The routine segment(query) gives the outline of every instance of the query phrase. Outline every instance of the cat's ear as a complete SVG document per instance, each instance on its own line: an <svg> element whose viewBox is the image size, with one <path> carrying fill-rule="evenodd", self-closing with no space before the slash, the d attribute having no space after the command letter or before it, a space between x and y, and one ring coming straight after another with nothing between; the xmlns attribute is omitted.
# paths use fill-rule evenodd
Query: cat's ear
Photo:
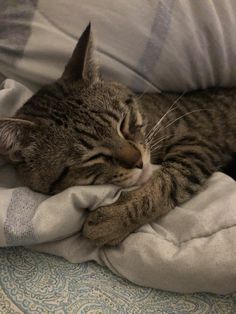
<svg viewBox="0 0 236 314"><path fill-rule="evenodd" d="M80 80L84 81L91 84L99 80L100 76L98 68L96 64L93 59L93 43L91 31L91 24L89 23L79 39L70 59L66 66L61 78L61 79L70 81L74 82Z"/></svg>
<svg viewBox="0 0 236 314"><path fill-rule="evenodd" d="M27 140L31 131L36 126L33 122L21 119L15 118L0 118L0 155L6 156L12 161L20 161L22 158L22 151L26 145Z"/></svg>

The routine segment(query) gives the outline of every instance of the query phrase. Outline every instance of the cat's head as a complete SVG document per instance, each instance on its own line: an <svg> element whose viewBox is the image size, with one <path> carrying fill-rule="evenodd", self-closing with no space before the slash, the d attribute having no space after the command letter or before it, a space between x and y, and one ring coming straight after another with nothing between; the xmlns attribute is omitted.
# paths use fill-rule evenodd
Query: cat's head
<svg viewBox="0 0 236 314"><path fill-rule="evenodd" d="M95 64L92 55L92 41L89 25L80 38L68 63L60 79L53 83L44 87L25 103L13 118L0 118L0 153L8 157L15 165L26 185L37 191L48 193L57 193L68 187L76 185L104 184L110 183L125 187L132 186L143 183L150 175L150 153L145 141L145 122L140 111L137 99L130 90L121 84L110 82L105 82L101 79L98 68Z"/></svg>

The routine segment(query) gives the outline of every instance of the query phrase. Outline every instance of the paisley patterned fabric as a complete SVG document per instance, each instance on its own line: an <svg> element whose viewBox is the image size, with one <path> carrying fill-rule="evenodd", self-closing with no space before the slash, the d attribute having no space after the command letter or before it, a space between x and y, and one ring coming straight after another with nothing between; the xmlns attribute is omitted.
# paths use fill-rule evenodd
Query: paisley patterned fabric
<svg viewBox="0 0 236 314"><path fill-rule="evenodd" d="M183 314L192 313L196 314L211 313L227 314L236 312L236 294L221 296L210 294L192 294L183 295L146 288L140 287L133 284L112 274L108 269L91 262L82 264L72 264L60 258L33 252L27 250L22 248L0 249L0 313L8 314L15 313L84 313L159 313L163 314L168 313L179 313Z"/></svg>

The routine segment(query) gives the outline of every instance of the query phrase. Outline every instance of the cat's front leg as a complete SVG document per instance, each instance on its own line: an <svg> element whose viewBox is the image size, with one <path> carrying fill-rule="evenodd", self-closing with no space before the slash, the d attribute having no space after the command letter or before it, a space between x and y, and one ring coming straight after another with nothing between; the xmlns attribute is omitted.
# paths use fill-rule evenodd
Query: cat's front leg
<svg viewBox="0 0 236 314"><path fill-rule="evenodd" d="M157 172L145 185L138 189L130 192L123 193L117 202L111 205L101 207L89 214L84 226L83 232L84 236L95 241L99 246L106 244L115 245L119 243L131 233L143 225L154 220L158 217L164 214L173 207L168 198L163 199L161 190L163 182L162 172Z"/></svg>
<svg viewBox="0 0 236 314"><path fill-rule="evenodd" d="M180 147L176 146L167 154L163 163L160 169L155 171L149 181L140 188L131 192L125 193L121 196L117 203L97 209L96 211L89 214L84 226L84 235L101 245L106 244L116 244L120 242L132 232L144 224L152 222L175 207L190 199L200 188L206 180L218 167L221 161L220 156L215 154L203 141L202 145L190 144Z"/></svg>

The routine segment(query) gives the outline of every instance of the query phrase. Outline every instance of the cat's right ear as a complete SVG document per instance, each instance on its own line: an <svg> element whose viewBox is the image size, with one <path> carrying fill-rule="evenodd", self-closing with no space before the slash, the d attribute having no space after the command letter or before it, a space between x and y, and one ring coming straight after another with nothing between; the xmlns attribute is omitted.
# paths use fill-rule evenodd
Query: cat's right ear
<svg viewBox="0 0 236 314"><path fill-rule="evenodd" d="M35 123L30 121L16 118L0 118L0 155L6 156L12 161L21 161L22 152L27 145L27 141L29 137L30 132L35 128Z"/></svg>
<svg viewBox="0 0 236 314"><path fill-rule="evenodd" d="M89 23L79 39L70 59L66 66L61 78L62 80L66 80L70 82L75 82L81 80L91 84L99 80L100 76L98 68L93 59L93 43L91 31L91 24Z"/></svg>

